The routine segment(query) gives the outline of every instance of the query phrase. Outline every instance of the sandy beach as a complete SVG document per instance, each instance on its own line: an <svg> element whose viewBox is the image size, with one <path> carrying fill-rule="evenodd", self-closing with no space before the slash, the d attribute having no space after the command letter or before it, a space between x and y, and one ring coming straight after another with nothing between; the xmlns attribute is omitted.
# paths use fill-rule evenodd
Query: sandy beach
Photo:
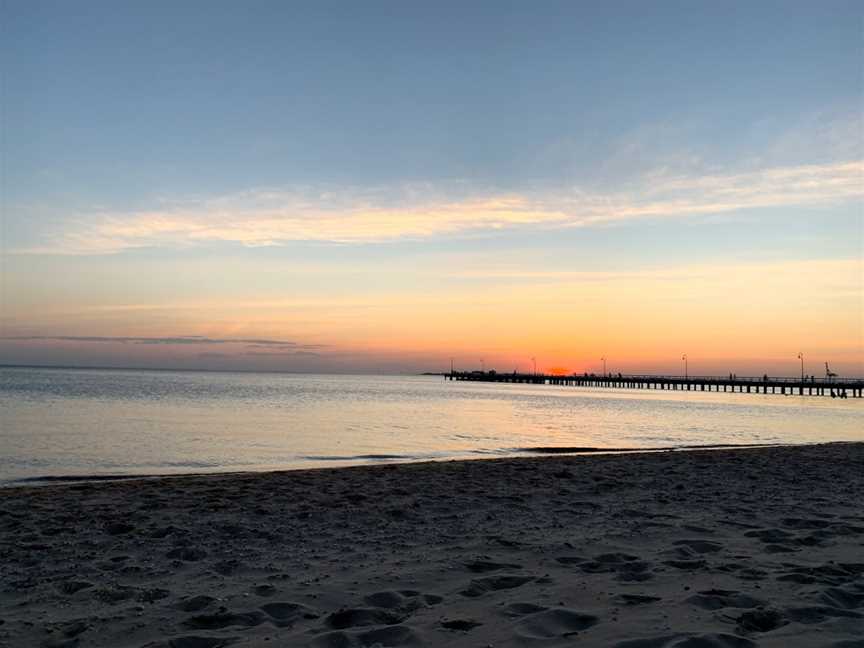
<svg viewBox="0 0 864 648"><path fill-rule="evenodd" d="M817 446L593 456L559 456L68 484L0 489L0 645L206 648L221 646L310 646L322 648L390 646L616 646L622 648L742 648L752 646L864 646L864 443Z"/></svg>

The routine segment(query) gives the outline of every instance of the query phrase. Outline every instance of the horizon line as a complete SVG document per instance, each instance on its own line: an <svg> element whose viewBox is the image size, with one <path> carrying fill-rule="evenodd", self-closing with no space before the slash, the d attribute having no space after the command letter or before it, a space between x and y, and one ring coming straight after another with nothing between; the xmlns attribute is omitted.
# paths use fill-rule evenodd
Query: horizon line
<svg viewBox="0 0 864 648"><path fill-rule="evenodd" d="M283 369L231 369L209 368L125 366L95 365L26 364L8 363L0 363L0 369L33 369L90 370L141 371L173 371L180 372L265 374L316 375L395 376L449 376L450 370L430 371L375 372L371 371L331 371L327 372ZM516 375L556 376L561 377L591 375L601 377L605 375L616 376L620 373L626 377L676 377L685 378L684 374L631 374L620 372L610 372L606 374L595 372L581 372L576 371L564 374L520 372ZM694 375L688 376L693 379L706 378L726 378L725 374L721 375ZM771 378L801 378L798 374L767 376ZM864 379L864 374L850 374L842 377L858 380ZM479 370L454 370L454 374L479 372ZM483 373L495 372L505 376L512 372L498 372L492 368ZM762 376L740 376L741 379L763 377Z"/></svg>

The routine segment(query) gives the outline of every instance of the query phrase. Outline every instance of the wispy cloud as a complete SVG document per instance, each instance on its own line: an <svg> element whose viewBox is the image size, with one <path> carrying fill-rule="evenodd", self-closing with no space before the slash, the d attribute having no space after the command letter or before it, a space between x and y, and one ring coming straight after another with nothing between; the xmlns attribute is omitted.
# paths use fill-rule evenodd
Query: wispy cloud
<svg viewBox="0 0 864 648"><path fill-rule="evenodd" d="M615 192L596 192L577 187L564 190L493 194L446 199L430 187L368 190L269 190L251 191L215 198L167 202L163 208L149 211L87 215L54 236L52 243L25 251L46 253L97 254L149 247L184 247L217 243L233 243L250 247L280 245L293 241L315 241L347 244L391 241L520 227L560 228L596 226L659 218L682 218L765 208L830 205L864 196L864 161L768 168L742 173L693 176L669 174L665 169L643 176L639 182Z"/></svg>
<svg viewBox="0 0 864 648"><path fill-rule="evenodd" d="M501 282L527 281L554 284L562 283L570 285L599 283L667 282L682 282L691 283L695 280L702 281L723 282L727 277L758 276L777 278L807 276L832 277L846 285L853 280L858 287L861 283L861 260L854 258L777 260L769 261L737 261L733 263L700 263L661 268L647 268L629 271L565 270L539 270L490 266L479 269L447 271L443 275L458 279L471 279Z"/></svg>
<svg viewBox="0 0 864 648"><path fill-rule="evenodd" d="M217 338L198 336L154 337L116 336L40 336L10 336L0 337L0 340L17 341L58 341L96 343L133 344L146 345L243 345L248 348L306 349L315 348L320 348L324 345L315 344L311 345L301 344L291 341L261 339L231 338Z"/></svg>
<svg viewBox="0 0 864 648"><path fill-rule="evenodd" d="M321 354L316 352L297 350L299 351L276 352L246 352L242 355L254 357L297 357L316 358L321 356Z"/></svg>

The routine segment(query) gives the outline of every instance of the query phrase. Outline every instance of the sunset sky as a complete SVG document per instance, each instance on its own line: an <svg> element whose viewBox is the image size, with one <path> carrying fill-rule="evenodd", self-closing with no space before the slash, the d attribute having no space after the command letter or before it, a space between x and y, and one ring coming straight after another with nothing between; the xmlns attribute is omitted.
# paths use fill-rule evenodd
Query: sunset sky
<svg viewBox="0 0 864 648"><path fill-rule="evenodd" d="M808 374L824 375L824 361L842 375L864 375L864 121L864 4L851 2L128 2L8 0L0 9L2 88L2 266L0 270L0 363L346 372L414 372L461 368L532 369L600 370L605 355L611 372L679 372L686 352L692 374L797 375L801 350Z"/></svg>

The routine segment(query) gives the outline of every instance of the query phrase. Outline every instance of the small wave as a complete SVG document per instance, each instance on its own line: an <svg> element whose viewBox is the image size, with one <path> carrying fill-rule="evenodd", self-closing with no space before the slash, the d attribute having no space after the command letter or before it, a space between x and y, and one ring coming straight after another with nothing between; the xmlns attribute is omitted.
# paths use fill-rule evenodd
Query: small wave
<svg viewBox="0 0 864 648"><path fill-rule="evenodd" d="M514 448L512 452L527 452L541 454L573 454L606 453L649 452L694 450L701 449L721 449L744 448L772 447L780 444L774 443L737 444L730 443L728 444L714 444L688 445L618 448L597 447L589 446L584 447L578 446L541 446Z"/></svg>
<svg viewBox="0 0 864 648"><path fill-rule="evenodd" d="M420 459L425 457L414 455L388 454L365 454L361 455L306 455L299 458L314 461L353 461L376 460L405 460Z"/></svg>
<svg viewBox="0 0 864 648"><path fill-rule="evenodd" d="M784 443L730 443L726 444L702 444L690 445L690 444L678 446L674 449L690 450L691 449L716 449L737 448L766 447L775 447L779 445L789 446L792 445L802 445L804 444Z"/></svg>
<svg viewBox="0 0 864 648"><path fill-rule="evenodd" d="M9 480L7 483L16 484L39 483L50 483L107 481L138 479L162 475L127 474L105 475L52 475L27 477Z"/></svg>
<svg viewBox="0 0 864 648"><path fill-rule="evenodd" d="M659 450L672 450L678 448L672 447L650 448L612 448L583 446L535 446L531 447L514 448L514 452L527 452L545 454L560 454L583 453L601 453L640 452Z"/></svg>
<svg viewBox="0 0 864 648"><path fill-rule="evenodd" d="M806 444L778 443L712 444L640 447L554 446L531 446L510 448L468 449L451 453L444 452L412 454L383 453L348 455L311 455L295 456L293 460L329 462L403 462L457 459L464 459L472 456L505 457L526 453L542 455L659 452L789 446ZM194 471L203 465L212 468L216 466L201 462L169 464L194 469L184 472L126 473L116 474L68 474L33 476L10 479L0 479L0 487L58 484L80 482L103 482L214 474L233 474L239 465L227 464L220 466L223 470ZM284 465L249 466L253 471L295 470L304 468L302 464L290 462Z"/></svg>

